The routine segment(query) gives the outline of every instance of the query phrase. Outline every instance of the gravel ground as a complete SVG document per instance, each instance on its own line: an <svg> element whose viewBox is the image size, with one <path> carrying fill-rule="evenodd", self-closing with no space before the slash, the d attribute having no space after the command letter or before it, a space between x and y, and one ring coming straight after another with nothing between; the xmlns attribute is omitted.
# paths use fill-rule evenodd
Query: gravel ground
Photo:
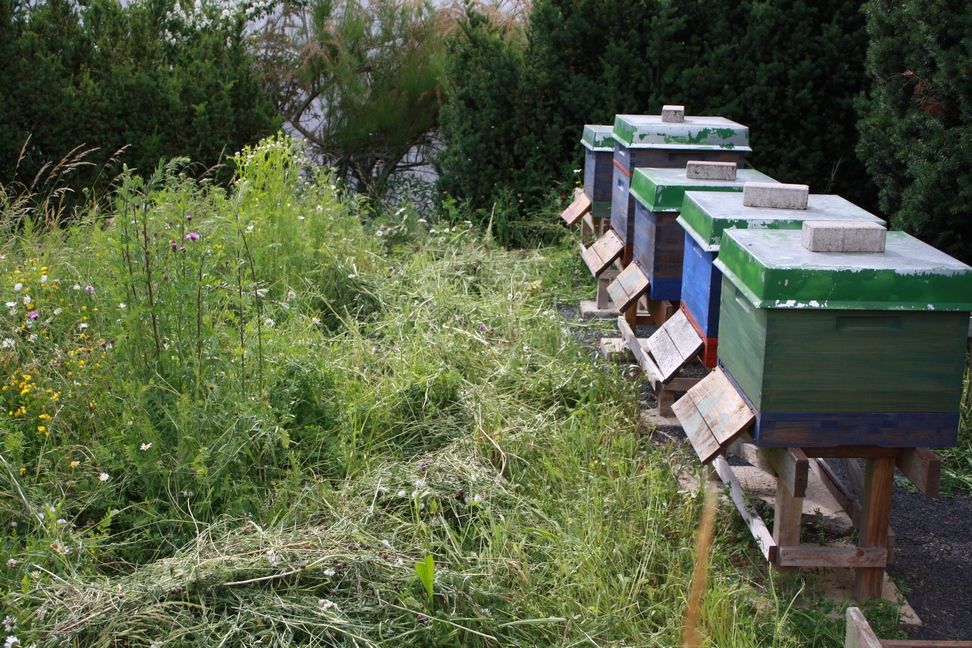
<svg viewBox="0 0 972 648"><path fill-rule="evenodd" d="M901 585L907 599L923 623L922 628L910 634L914 640L972 640L972 501L966 492L930 499L896 485L892 498L891 524L895 534L894 561L886 571ZM573 324L574 335L596 352L600 338L618 336L611 320L593 324L580 322L578 307L561 305L558 310L565 320ZM646 409L657 406L654 394L646 384L643 389L642 400ZM674 427L658 431L665 437L685 440L684 433ZM648 337L657 328L638 326L638 337ZM699 363L695 363L685 370L705 372Z"/></svg>

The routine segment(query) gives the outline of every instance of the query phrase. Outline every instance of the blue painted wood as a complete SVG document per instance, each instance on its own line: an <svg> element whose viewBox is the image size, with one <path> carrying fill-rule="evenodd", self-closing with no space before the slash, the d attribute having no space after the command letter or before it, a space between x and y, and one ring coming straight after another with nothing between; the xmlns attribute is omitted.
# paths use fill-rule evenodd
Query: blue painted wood
<svg viewBox="0 0 972 648"><path fill-rule="evenodd" d="M634 260L640 262L651 282L650 299L679 301L681 293L683 242L684 231L676 221L678 212L653 212L636 199L634 209L634 231L632 255Z"/></svg>
<svg viewBox="0 0 972 648"><path fill-rule="evenodd" d="M635 201L630 192L630 186L631 178L613 163L613 186L611 216L611 226L628 247L632 245L634 238L634 207Z"/></svg>
<svg viewBox="0 0 972 648"><path fill-rule="evenodd" d="M721 291L721 272L713 264L717 256L716 253L705 251L688 233L684 231L681 300L697 324L702 329L704 338L714 338L718 336L719 306Z"/></svg>
<svg viewBox="0 0 972 648"><path fill-rule="evenodd" d="M754 437L757 447L833 447L843 445L890 447L950 447L956 445L959 422L959 413L884 413L880 412L834 413L802 413L760 412L757 417Z"/></svg>
<svg viewBox="0 0 972 648"><path fill-rule="evenodd" d="M614 168L613 161L614 157L612 151L593 151L585 148L584 189L585 194L593 201L610 201L613 187L613 172Z"/></svg>

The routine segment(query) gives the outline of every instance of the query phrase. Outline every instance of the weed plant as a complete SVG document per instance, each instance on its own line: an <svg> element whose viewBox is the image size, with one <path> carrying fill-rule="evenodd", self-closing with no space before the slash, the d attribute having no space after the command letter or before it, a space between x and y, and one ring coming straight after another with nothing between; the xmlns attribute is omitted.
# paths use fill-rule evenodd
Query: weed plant
<svg viewBox="0 0 972 648"><path fill-rule="evenodd" d="M8 226L15 234L0 252L0 350L3 441L0 471L0 565L7 646L676 646L694 564L694 535L701 508L700 492L681 489L673 475L694 465L683 449L656 443L638 416L638 382L597 360L579 332L589 325L566 322L556 307L576 302L589 283L578 268L574 242L532 251L507 251L452 209L433 217L426 205L407 205L363 223L354 201L342 199L325 170L310 170L293 142L281 136L236 155L237 181L230 192L187 177L176 159L146 179L124 173L107 218L92 217L66 230ZM841 645L842 625L818 612L799 612L767 580L761 557L733 510L723 507L699 627L705 646Z"/></svg>

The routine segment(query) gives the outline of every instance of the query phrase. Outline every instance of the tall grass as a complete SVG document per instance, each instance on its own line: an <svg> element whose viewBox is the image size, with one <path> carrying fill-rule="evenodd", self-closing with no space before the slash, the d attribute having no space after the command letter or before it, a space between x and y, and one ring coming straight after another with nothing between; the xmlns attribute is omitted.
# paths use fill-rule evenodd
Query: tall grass
<svg viewBox="0 0 972 648"><path fill-rule="evenodd" d="M9 636L40 646L676 645L683 630L683 609L689 595L701 492L681 490L674 475L694 465L681 448L658 445L638 416L638 383L596 360L576 332L555 310L587 289L571 244L532 251L506 252L453 213L423 224L424 211L408 205L378 221L364 222L323 171L310 170L291 141L278 137L237 155L238 179L230 192L186 178L175 160L147 179L123 175L108 219L91 218L68 229L21 230L0 252L0 288L7 306L0 316L4 410L0 498L3 598ZM841 629L794 610L767 585L759 554L731 509L718 518L711 574L699 614L702 646L839 645ZM435 564L431 598L415 564Z"/></svg>

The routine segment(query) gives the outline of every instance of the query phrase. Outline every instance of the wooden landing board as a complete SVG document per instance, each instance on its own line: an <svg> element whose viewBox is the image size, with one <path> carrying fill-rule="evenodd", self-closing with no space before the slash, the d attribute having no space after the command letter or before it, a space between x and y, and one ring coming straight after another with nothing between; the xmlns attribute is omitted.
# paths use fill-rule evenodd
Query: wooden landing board
<svg viewBox="0 0 972 648"><path fill-rule="evenodd" d="M716 368L713 372L692 388L672 406L674 412L702 463L707 464L720 455L755 421L755 415L748 407L720 368Z"/></svg>
<svg viewBox="0 0 972 648"><path fill-rule="evenodd" d="M648 340L648 349L661 372L661 382L668 382L701 351L704 343L689 322L682 310L678 310L675 314L660 327Z"/></svg>
<svg viewBox="0 0 972 648"><path fill-rule="evenodd" d="M637 261L629 264L607 288L608 294L621 312L628 310L648 289L650 285L648 276Z"/></svg>
<svg viewBox="0 0 972 648"><path fill-rule="evenodd" d="M618 324L619 330L628 348L634 356L637 363L645 373L651 384L652 389L657 392L662 389L668 389L674 391L687 391L698 384L699 380L695 378L674 378L666 383L662 382L660 377L661 371L653 361L647 349L647 338L637 338L634 331L624 317L618 317Z"/></svg>
<svg viewBox="0 0 972 648"><path fill-rule="evenodd" d="M586 194L581 191L576 193L574 202L561 213L561 218L565 221L568 226L574 226L583 219L584 215L590 212L592 208L592 201Z"/></svg>
<svg viewBox="0 0 972 648"><path fill-rule="evenodd" d="M581 247L581 256L593 275L597 277L611 266L624 252L624 243L614 230L610 230L588 248Z"/></svg>

